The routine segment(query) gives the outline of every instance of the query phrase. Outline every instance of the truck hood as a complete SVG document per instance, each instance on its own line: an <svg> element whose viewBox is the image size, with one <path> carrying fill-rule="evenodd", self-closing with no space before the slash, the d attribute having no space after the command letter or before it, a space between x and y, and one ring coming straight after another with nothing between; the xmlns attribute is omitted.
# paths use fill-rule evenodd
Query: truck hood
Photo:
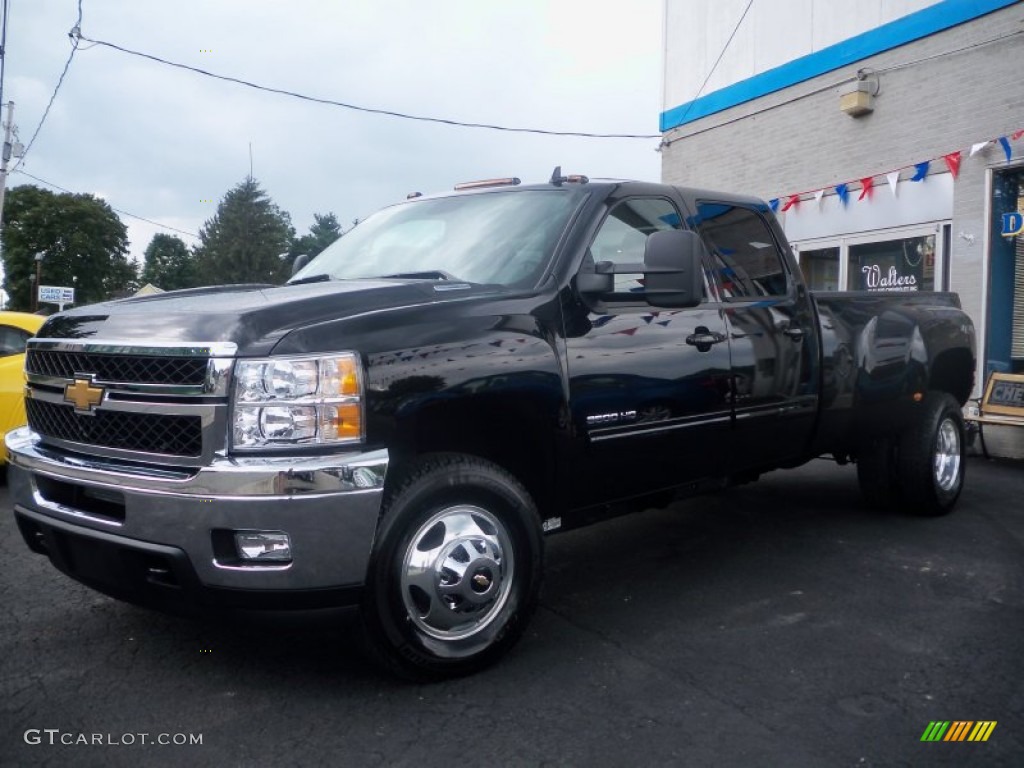
<svg viewBox="0 0 1024 768"><path fill-rule="evenodd" d="M234 342L241 355L260 355L269 353L275 344L292 330L327 320L336 320L399 307L447 302L485 294L493 294L497 287L427 280L367 279L337 281L289 286L242 285L183 290L86 306L63 312L50 318L38 333L37 338L130 342Z"/></svg>

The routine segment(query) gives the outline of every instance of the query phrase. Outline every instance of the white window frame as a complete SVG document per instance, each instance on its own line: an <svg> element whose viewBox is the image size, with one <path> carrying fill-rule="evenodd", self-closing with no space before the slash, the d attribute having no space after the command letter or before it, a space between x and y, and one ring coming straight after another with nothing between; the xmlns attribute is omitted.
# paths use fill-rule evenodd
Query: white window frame
<svg viewBox="0 0 1024 768"><path fill-rule="evenodd" d="M952 223L951 219L923 224L876 230L868 232L805 240L791 243L795 255L799 264L801 251L807 251L831 248L839 248L839 284L842 290L849 290L849 246L917 237L935 236L934 291L941 291L945 281L945 265L942 256L945 252L944 233L944 225Z"/></svg>

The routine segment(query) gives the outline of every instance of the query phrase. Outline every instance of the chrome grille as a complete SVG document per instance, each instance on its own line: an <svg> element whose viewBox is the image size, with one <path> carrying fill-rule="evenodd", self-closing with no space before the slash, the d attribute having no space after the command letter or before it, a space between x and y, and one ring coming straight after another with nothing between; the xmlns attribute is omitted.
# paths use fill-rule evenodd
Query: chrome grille
<svg viewBox="0 0 1024 768"><path fill-rule="evenodd" d="M73 406L28 398L25 402L29 426L39 434L62 440L117 449L178 456L197 457L202 454L202 421L200 416L142 413L100 409L89 415L77 414Z"/></svg>
<svg viewBox="0 0 1024 768"><path fill-rule="evenodd" d="M208 363L207 358L144 356L36 349L29 347L26 357L26 369L27 373L72 380L76 374L93 374L97 381L127 383L202 386L206 378Z"/></svg>

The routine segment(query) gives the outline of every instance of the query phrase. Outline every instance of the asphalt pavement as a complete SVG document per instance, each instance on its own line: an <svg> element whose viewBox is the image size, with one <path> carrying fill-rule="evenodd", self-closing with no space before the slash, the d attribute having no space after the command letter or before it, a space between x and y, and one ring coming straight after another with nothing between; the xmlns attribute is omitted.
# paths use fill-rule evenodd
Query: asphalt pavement
<svg viewBox="0 0 1024 768"><path fill-rule="evenodd" d="M379 674L359 653L354 614L245 616L202 621L166 616L118 603L72 582L24 546L13 522L5 489L0 494L0 607L0 765L144 765L527 766L775 766L1024 765L1024 465L970 459L965 492L955 513L943 519L922 519L867 511L860 502L854 469L820 461L746 486L549 538L543 602L525 638L501 664L474 677L432 685L408 685ZM932 721L996 721L986 742L920 741Z"/></svg>

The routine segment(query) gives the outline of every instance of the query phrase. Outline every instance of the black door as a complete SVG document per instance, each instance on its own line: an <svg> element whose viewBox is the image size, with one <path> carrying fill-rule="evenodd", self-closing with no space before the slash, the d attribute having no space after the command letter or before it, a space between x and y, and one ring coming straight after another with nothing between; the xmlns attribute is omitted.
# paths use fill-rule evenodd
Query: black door
<svg viewBox="0 0 1024 768"><path fill-rule="evenodd" d="M577 433L586 436L587 449L574 476L590 478L577 499L593 502L644 494L720 473L723 438L730 431L729 360L726 323L720 305L707 301L693 309L668 310L651 307L643 298L642 274L616 275L615 293L597 302L580 301L566 308L567 348L571 416ZM614 202L592 242L582 270L592 270L594 262L642 263L647 236L658 230L682 226L677 204L665 198L632 197Z"/></svg>
<svg viewBox="0 0 1024 768"><path fill-rule="evenodd" d="M817 378L816 323L808 296L787 269L782 253L785 239L768 213L754 205L746 206L699 199L692 202L695 212L692 221L707 247L716 286L721 295L729 332L736 426L729 466L733 468L776 466L803 455L808 448L817 408Z"/></svg>

